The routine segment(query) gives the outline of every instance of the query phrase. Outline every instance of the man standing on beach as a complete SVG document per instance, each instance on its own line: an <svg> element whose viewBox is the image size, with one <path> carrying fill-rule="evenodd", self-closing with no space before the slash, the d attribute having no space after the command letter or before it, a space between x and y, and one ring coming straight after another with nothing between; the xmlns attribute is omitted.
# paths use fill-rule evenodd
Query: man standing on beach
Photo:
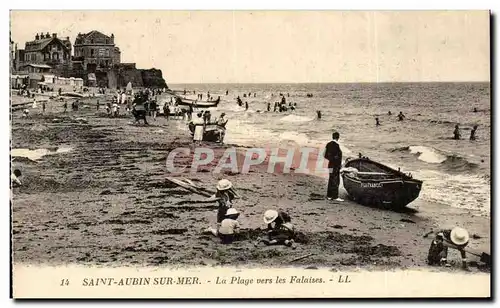
<svg viewBox="0 0 500 308"><path fill-rule="evenodd" d="M340 135L337 131L334 131L332 135L332 140L326 146L324 157L328 160L329 176L327 191L327 199L331 200L335 199L335 201L345 201L339 197L340 172L342 161L342 152L338 143Z"/></svg>

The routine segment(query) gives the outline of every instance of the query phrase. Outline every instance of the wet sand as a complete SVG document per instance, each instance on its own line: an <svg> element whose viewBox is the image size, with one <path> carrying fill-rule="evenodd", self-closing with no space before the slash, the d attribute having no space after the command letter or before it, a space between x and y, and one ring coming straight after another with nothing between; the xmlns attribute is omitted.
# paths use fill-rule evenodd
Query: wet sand
<svg viewBox="0 0 500 308"><path fill-rule="evenodd" d="M216 204L200 202L205 198L194 195L164 180L168 173L165 161L170 150L180 147L193 148L190 135L177 127L180 120L148 119L151 125L147 127L131 125L132 117L107 118L101 98L101 109L97 112L94 99L86 99L83 108L76 112L62 113L63 102L48 101L46 113L41 115L41 106L36 110L31 109L31 118L21 118L20 111L12 115L12 148L45 148L70 147L72 151L45 156L35 162L25 158L14 158L13 166L23 169L23 187L13 189L12 217L14 262L58 265L72 263L108 266L183 266L218 265L328 267L337 268L390 268L427 267L426 260L430 239L422 236L430 230L458 225L465 226L473 236L469 249L490 252L490 220L465 211L416 200L405 212L396 212L364 206L348 201L341 203L329 202L324 199L326 183L324 178L297 174L268 173L260 166L245 174L226 171L223 175L210 173L213 164L194 174L188 170L176 177L192 180L200 186L214 191L217 181L223 177L230 179L241 196L234 205L241 213L240 220L243 230L238 241L231 245L223 245L215 238L200 232L207 227L215 225ZM271 207L288 211L299 234L296 248L255 246L253 240L264 233L263 212ZM460 257L458 252L450 250L449 259L456 266L441 271L458 271ZM477 257L470 256L472 271L489 271L476 263ZM203 144L213 148L217 157L221 156L227 146ZM175 160L189 166L193 156L187 155ZM311 253L315 254L296 262L290 260Z"/></svg>

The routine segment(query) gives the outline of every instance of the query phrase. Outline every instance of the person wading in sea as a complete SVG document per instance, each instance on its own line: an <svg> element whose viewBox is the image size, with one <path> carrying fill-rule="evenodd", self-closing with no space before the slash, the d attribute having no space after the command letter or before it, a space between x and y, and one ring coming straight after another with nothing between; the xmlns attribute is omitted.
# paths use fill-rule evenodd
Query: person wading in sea
<svg viewBox="0 0 500 308"><path fill-rule="evenodd" d="M478 126L479 125L474 125L473 129L471 131L470 136L470 140L472 141L476 140L476 134L475 136Z"/></svg>
<svg viewBox="0 0 500 308"><path fill-rule="evenodd" d="M398 119L399 121L403 121L405 118L405 116L401 111L398 115Z"/></svg>
<svg viewBox="0 0 500 308"><path fill-rule="evenodd" d="M337 131L334 131L332 135L332 140L326 146L326 150L324 156L328 161L328 167L330 170L327 191L327 199L341 202L345 201L339 197L340 172L342 161L342 152L338 143L340 135Z"/></svg>
<svg viewBox="0 0 500 308"><path fill-rule="evenodd" d="M376 126L380 126L381 125L379 121L379 118L377 117L375 118L376 122Z"/></svg>
<svg viewBox="0 0 500 308"><path fill-rule="evenodd" d="M460 132L459 125L457 125L459 124L455 125L455 128L453 134L454 135L453 138L455 140L460 140L461 135Z"/></svg>
<svg viewBox="0 0 500 308"><path fill-rule="evenodd" d="M321 119L322 115L321 111L319 110L315 111L317 112L317 119Z"/></svg>

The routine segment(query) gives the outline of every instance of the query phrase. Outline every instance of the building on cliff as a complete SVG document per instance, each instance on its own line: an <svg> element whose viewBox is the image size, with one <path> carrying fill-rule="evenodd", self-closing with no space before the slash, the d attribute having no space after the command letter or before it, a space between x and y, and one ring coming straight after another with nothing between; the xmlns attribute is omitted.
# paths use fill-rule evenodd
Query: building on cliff
<svg viewBox="0 0 500 308"><path fill-rule="evenodd" d="M94 73L99 70L106 70L111 68L115 65L120 63L121 53L119 48L114 44L114 34L108 36L98 31L94 30L85 34L79 33L75 39L74 48L74 53L73 62L82 67L85 71Z"/></svg>
<svg viewBox="0 0 500 308"><path fill-rule="evenodd" d="M73 47L75 53L71 56L72 47L68 37L62 40L58 38L56 34L37 34L34 41L26 42L26 49L17 49L16 43L10 42L11 53L14 58L11 62L11 71L13 75L25 76L32 75L51 74L56 77L70 80L72 76L74 79L83 80L85 86L116 88L123 88L130 82L136 87L151 87L166 88L167 84L163 78L161 70L153 69L146 70L137 68L135 63L121 63L121 50L115 45L114 34L108 36L98 31L94 30L85 34L79 33L76 38Z"/></svg>
<svg viewBox="0 0 500 308"><path fill-rule="evenodd" d="M36 34L34 40L26 42L25 49L15 50L15 55L14 70L24 70L25 67L32 64L37 65L50 66L55 71L69 71L71 64L71 51L72 49L69 37L63 38L65 39L58 38L56 33L51 34L47 33L46 34L40 33L42 34Z"/></svg>

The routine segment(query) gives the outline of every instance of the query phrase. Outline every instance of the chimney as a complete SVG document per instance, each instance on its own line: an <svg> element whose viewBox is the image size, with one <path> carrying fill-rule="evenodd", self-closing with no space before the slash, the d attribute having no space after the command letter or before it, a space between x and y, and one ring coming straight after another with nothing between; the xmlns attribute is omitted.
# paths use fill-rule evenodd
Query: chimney
<svg viewBox="0 0 500 308"><path fill-rule="evenodd" d="M35 37L35 40L39 40L40 38L39 34L37 33Z"/></svg>
<svg viewBox="0 0 500 308"><path fill-rule="evenodd" d="M52 33L52 37L55 38L57 38L57 34L56 33Z"/></svg>

